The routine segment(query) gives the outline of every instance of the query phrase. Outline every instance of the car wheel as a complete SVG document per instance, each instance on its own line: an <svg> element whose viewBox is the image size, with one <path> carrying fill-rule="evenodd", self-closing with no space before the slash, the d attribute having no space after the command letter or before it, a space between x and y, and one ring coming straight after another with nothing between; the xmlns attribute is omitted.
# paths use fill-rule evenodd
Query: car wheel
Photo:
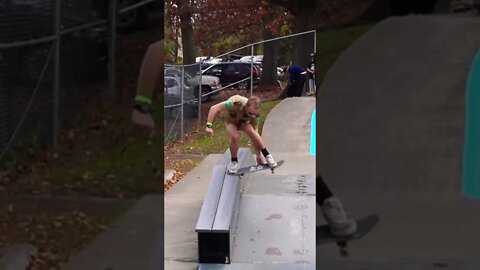
<svg viewBox="0 0 480 270"><path fill-rule="evenodd" d="M210 87L206 86L202 86L201 88L202 92L202 102L204 102L208 101L212 99L212 95L203 96L204 94L209 93L212 91ZM198 97L199 94L198 89L200 88L196 87L194 91L194 96L197 97Z"/></svg>
<svg viewBox="0 0 480 270"><path fill-rule="evenodd" d="M243 81L239 83L238 82L237 87L241 90L246 90L248 89L249 83L251 81Z"/></svg>

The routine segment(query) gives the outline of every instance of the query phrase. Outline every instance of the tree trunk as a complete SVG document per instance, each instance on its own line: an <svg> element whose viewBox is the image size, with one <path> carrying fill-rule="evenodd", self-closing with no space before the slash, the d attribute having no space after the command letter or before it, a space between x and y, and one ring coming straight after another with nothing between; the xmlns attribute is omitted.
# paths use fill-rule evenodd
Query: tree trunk
<svg viewBox="0 0 480 270"><path fill-rule="evenodd" d="M179 30L178 28L174 28L174 59L174 63L177 64L178 62L179 44Z"/></svg>
<svg viewBox="0 0 480 270"><path fill-rule="evenodd" d="M293 42L293 64L301 66L306 66L310 59L310 54L314 52L314 33L294 37ZM297 7L293 29L295 33L299 33L307 31L314 30L309 28L309 22L311 19L315 6L315 1L302 1Z"/></svg>
<svg viewBox="0 0 480 270"><path fill-rule="evenodd" d="M281 6L289 10L295 18L293 29L293 33L299 33L311 30L315 30L315 28L310 26L309 22L313 20L313 19L317 4L318 3L324 0L304 0L300 1L294 0L269 0L270 3ZM311 54L314 50L314 33L311 34L298 36L293 38L293 51L292 64L304 66L308 63Z"/></svg>
<svg viewBox="0 0 480 270"><path fill-rule="evenodd" d="M190 64L195 63L195 58L194 39L191 12L181 12L180 17L181 30L182 38L183 60L183 64ZM185 0L180 0L182 1L177 1L178 6L180 11L182 6L181 2Z"/></svg>
<svg viewBox="0 0 480 270"><path fill-rule="evenodd" d="M278 52L278 44L277 40L272 42L263 43L264 47L264 52L262 73L261 78L260 85L266 86L273 85L277 85L277 72L278 58L277 60ZM265 40L273 38L272 32L267 29L264 29L264 38Z"/></svg>
<svg viewBox="0 0 480 270"><path fill-rule="evenodd" d="M183 64L191 64L195 63L195 52L194 48L193 29L191 21L191 14L181 15L182 26L181 28L182 36L183 58Z"/></svg>

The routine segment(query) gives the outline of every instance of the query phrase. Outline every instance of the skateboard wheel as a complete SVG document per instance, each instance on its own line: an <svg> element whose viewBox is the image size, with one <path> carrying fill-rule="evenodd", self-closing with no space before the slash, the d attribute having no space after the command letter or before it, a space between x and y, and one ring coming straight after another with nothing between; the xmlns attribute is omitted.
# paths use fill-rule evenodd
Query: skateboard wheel
<svg viewBox="0 0 480 270"><path fill-rule="evenodd" d="M340 250L340 256L343 257L348 257L348 250L344 247L343 246Z"/></svg>

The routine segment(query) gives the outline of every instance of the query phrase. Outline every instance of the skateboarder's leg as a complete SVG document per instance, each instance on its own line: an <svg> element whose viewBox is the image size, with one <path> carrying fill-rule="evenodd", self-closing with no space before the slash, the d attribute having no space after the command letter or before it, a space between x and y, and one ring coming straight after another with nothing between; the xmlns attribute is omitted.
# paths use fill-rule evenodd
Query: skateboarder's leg
<svg viewBox="0 0 480 270"><path fill-rule="evenodd" d="M255 130L251 124L251 123L246 122L241 125L240 128L250 139L254 146L259 149L263 149L266 147L259 133L256 131Z"/></svg>
<svg viewBox="0 0 480 270"><path fill-rule="evenodd" d="M236 125L234 124L227 124L226 127L227 132L229 136L229 146L231 157L231 161L227 170L231 173L236 173L238 170L238 156L237 156L239 148L240 134L238 129Z"/></svg>
<svg viewBox="0 0 480 270"><path fill-rule="evenodd" d="M274 160L271 154L267 151L266 146L263 141L260 135L253 127L251 123L247 122L241 125L241 129L250 139L253 145L258 149L260 149L260 151L265 158L269 166L269 167L273 168L277 166L277 164Z"/></svg>
<svg viewBox="0 0 480 270"><path fill-rule="evenodd" d="M256 146L254 145L255 152L257 165L260 164L265 164L265 161L262 154L260 149Z"/></svg>
<svg viewBox="0 0 480 270"><path fill-rule="evenodd" d="M336 197L332 193L326 184L323 180L321 174L318 174L316 181L316 197L317 203L321 207L322 213L329 225L331 231L334 236L339 237L348 237L356 233L357 229L357 225L355 221L349 217L345 210L344 210L342 202Z"/></svg>
<svg viewBox="0 0 480 270"><path fill-rule="evenodd" d="M316 184L316 201L319 206L323 206L325 200L326 200L331 197L333 197L333 195L331 191L323 180L322 176L319 174L318 173Z"/></svg>

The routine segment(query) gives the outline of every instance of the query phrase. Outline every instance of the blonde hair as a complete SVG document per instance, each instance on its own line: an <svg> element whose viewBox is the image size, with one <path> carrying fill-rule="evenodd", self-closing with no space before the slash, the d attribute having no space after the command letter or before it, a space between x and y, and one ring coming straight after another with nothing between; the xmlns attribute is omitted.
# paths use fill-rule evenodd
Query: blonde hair
<svg viewBox="0 0 480 270"><path fill-rule="evenodd" d="M253 106L256 108L260 108L261 102L260 98L256 96L251 96L248 100L246 104L246 107Z"/></svg>

